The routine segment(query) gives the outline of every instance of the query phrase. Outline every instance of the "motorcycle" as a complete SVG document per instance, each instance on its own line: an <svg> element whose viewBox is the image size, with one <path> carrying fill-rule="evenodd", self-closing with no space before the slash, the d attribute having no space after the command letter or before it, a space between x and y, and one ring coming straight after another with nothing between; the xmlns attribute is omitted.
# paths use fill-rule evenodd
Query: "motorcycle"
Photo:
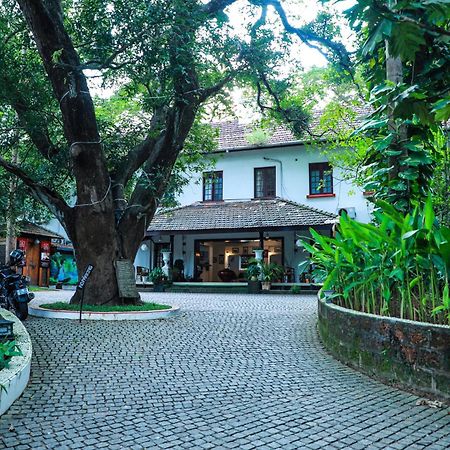
<svg viewBox="0 0 450 450"><path fill-rule="evenodd" d="M28 284L27 278L17 273L12 269L15 267L21 267L24 263L25 254L22 250L18 249L12 251L10 255L10 260L8 265L0 268L0 307L11 311L22 321L28 317L28 303L34 298L34 294L29 292L28 288Z"/></svg>

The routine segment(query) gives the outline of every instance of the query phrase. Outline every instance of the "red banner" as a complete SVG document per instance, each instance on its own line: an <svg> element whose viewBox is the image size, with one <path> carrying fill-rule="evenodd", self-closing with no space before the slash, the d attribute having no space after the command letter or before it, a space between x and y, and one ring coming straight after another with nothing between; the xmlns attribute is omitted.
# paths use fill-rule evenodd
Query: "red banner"
<svg viewBox="0 0 450 450"><path fill-rule="evenodd" d="M28 246L28 238L19 237L17 240L18 246L18 248L24 251L26 251Z"/></svg>

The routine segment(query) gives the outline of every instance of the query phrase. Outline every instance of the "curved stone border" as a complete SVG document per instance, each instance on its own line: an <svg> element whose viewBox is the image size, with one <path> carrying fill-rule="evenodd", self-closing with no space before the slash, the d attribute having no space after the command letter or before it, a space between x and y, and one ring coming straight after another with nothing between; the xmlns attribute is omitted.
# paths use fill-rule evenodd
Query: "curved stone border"
<svg viewBox="0 0 450 450"><path fill-rule="evenodd" d="M318 311L318 323L320 335L325 346L335 358L352 367L387 383L450 403L450 327L368 314L343 308L323 299L319 292Z"/></svg>
<svg viewBox="0 0 450 450"><path fill-rule="evenodd" d="M82 312L82 318L84 320L135 320L143 320L166 319L174 317L179 314L180 307L175 306L168 309L148 311L122 312L104 312L100 313L96 312ZM44 309L35 304L29 304L29 314L37 317L57 319L66 319L79 320L79 312L75 311L57 310Z"/></svg>
<svg viewBox="0 0 450 450"><path fill-rule="evenodd" d="M13 330L16 337L15 341L22 352L22 356L16 356L11 358L9 367L0 371L0 385L4 387L0 389L0 416L5 413L15 400L18 399L25 389L30 378L30 374L32 351L32 345L30 337L25 327L17 317L8 311L1 309L1 314L5 319L14 321Z"/></svg>

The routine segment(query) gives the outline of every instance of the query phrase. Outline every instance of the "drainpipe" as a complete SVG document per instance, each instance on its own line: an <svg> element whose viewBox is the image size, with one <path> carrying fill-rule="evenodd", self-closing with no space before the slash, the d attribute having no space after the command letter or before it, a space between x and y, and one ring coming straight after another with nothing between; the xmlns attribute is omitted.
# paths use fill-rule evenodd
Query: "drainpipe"
<svg viewBox="0 0 450 450"><path fill-rule="evenodd" d="M280 167L280 188L279 193L280 191L280 197L284 198L283 195L283 164L281 160L276 159L268 157L263 157L264 160L271 161L278 163L279 163Z"/></svg>

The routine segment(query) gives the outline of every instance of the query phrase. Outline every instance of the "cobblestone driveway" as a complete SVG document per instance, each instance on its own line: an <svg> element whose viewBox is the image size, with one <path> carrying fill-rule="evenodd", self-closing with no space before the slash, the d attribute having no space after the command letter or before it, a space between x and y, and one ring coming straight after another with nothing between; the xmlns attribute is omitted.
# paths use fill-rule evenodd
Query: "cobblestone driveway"
<svg viewBox="0 0 450 450"><path fill-rule="evenodd" d="M32 318L26 323L35 344L31 383L20 400L0 420L0 447L15 449L155 449L160 448L187 449L334 449L450 449L450 416L446 410L415 405L416 397L380 384L338 363L323 351L316 333L315 297L166 294L144 294L144 299L183 305L181 317L165 321L131 322L82 322ZM53 294L54 299L61 298L61 293Z"/></svg>

